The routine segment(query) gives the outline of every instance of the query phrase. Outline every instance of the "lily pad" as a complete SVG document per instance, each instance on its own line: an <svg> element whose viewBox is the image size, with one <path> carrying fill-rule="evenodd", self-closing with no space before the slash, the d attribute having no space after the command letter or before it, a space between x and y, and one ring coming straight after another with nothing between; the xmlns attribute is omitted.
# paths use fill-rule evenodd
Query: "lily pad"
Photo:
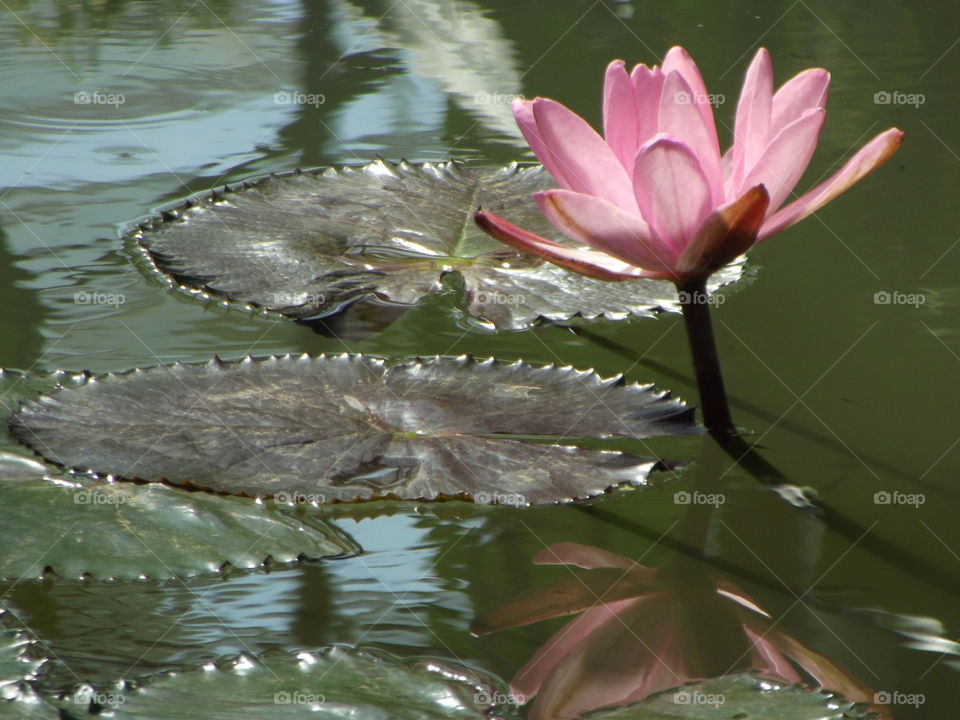
<svg viewBox="0 0 960 720"><path fill-rule="evenodd" d="M21 629L9 628L0 625L0 701L9 701L23 697L28 691L27 682L36 678L37 671L47 660L32 657L31 650L35 650L37 642ZM0 607L0 622L5 621L10 612Z"/></svg>
<svg viewBox="0 0 960 720"><path fill-rule="evenodd" d="M78 484L31 480L0 482L0 504L4 509L4 521L0 529L0 578L8 580L40 579L53 573L61 578L114 580L182 578L221 572L228 568L255 569L314 559L357 554L361 549L346 535L314 514L300 514L235 498L188 492L162 485L139 485L112 483Z"/></svg>
<svg viewBox="0 0 960 720"><path fill-rule="evenodd" d="M0 451L0 481L6 480L29 479L41 479L46 476L48 469L45 465L30 458L13 453Z"/></svg>
<svg viewBox="0 0 960 720"><path fill-rule="evenodd" d="M651 315L656 309L680 310L673 284L654 280L607 282L584 277L509 248L482 232L473 222L473 214L480 205L529 230L571 244L542 215L530 195L557 184L542 167L472 168L455 162L415 165L377 161L364 166L322 169L271 176L181 202L140 225L127 238L144 253L152 269L183 290L302 319L327 316L362 298L410 306L426 295L439 292L443 275L456 271L462 276L468 314L483 323L502 329L526 329L541 319L566 320L573 317L621 319L630 315ZM739 264L713 275L712 288L739 278Z"/></svg>
<svg viewBox="0 0 960 720"><path fill-rule="evenodd" d="M691 410L656 388L599 377L595 372L464 357L423 359L396 365L368 356L343 354L335 356L291 356L191 365L177 364L90 379L80 387L59 390L25 403L9 422L14 436L49 460L65 467L125 478L188 485L226 493L276 497L281 502L338 502L387 497L401 499L470 498L476 502L521 505L558 502L593 496L622 483L641 485L655 462L619 452L554 444L610 436L641 438L698 432Z"/></svg>
<svg viewBox="0 0 960 720"><path fill-rule="evenodd" d="M22 401L59 387L72 387L82 384L87 377L87 373L69 373L60 371L49 373L29 373L13 369L0 369L0 419L4 424ZM22 477L27 474L34 475L37 467L24 458L17 457L14 453L4 453L0 461L0 478L11 477ZM8 437L0 436L0 448L22 449L14 443L10 443Z"/></svg>
<svg viewBox="0 0 960 720"><path fill-rule="evenodd" d="M21 697L11 701L0 701L0 712L5 720L62 720L63 717L56 708L39 695L28 688Z"/></svg>
<svg viewBox="0 0 960 720"><path fill-rule="evenodd" d="M187 720L194 718L212 720L250 717L265 720L304 716L326 720L361 718L365 720L433 720L495 718L494 700L507 697L490 680L467 668L429 660L401 660L385 654L334 647L321 652L276 653L254 658L243 655L230 661L213 664L191 671L158 676L145 682L140 688L113 692L112 717Z"/></svg>
<svg viewBox="0 0 960 720"><path fill-rule="evenodd" d="M594 711L583 715L584 720L727 720L734 718L741 720L851 720L874 717L864 706L852 703L833 693L763 680L750 673L740 673L689 684L654 695L641 702L611 710Z"/></svg>
<svg viewBox="0 0 960 720"><path fill-rule="evenodd" d="M38 670L47 662L38 651L39 643L20 627L7 627L10 623L10 612L0 607L0 716L17 720L52 720L60 716L57 710L38 695L30 683L36 679Z"/></svg>

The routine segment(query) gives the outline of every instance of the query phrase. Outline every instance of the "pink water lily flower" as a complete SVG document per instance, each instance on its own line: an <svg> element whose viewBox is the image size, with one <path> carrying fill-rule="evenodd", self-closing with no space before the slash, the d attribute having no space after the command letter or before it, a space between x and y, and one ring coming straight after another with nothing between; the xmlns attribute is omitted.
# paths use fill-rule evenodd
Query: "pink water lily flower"
<svg viewBox="0 0 960 720"><path fill-rule="evenodd" d="M833 661L807 648L780 629L776 620L730 580L707 577L698 565L684 574L640 566L628 558L594 546L565 542L547 546L534 559L534 563L571 565L588 571L527 592L476 619L472 628L479 635L569 614L579 613L551 637L514 676L509 686L517 703L533 702L528 715L533 720L554 720L579 717L586 711L641 701L655 693L696 681L752 669L765 678L788 684L811 682L842 694L848 700L867 703L883 720L892 720L885 707L876 703L874 692Z"/></svg>
<svg viewBox="0 0 960 720"><path fill-rule="evenodd" d="M707 276L757 243L807 217L887 160L900 145L903 132L892 127L866 144L832 177L796 199L787 202L813 155L824 120L829 73L820 67L802 71L774 92L772 63L767 49L759 49L748 70L736 111L733 146L721 156L709 95L696 64L682 47L671 48L661 67L639 64L628 74L623 60L612 61L606 71L603 104L604 138L581 117L552 99L515 100L512 108L518 125L535 154L561 187L533 195L542 212L561 233L592 248L582 249L540 237L486 211L477 211L476 222L489 234L514 247L589 276L613 281L643 277L670 279L677 283Z"/></svg>

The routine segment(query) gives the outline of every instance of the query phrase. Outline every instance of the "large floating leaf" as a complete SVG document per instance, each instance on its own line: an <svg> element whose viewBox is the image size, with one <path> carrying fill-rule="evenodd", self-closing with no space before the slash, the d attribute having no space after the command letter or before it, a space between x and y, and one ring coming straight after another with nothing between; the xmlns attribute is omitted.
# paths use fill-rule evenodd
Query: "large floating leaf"
<svg viewBox="0 0 960 720"><path fill-rule="evenodd" d="M469 314L499 328L517 329L529 326L539 319L564 320L574 316L619 318L647 314L658 308L678 310L675 290L669 282L646 280L615 283L589 279L506 247L477 228L471 217L480 205L534 232L568 243L543 217L530 194L557 184L542 167L467 168L455 163L414 165L375 162L365 166L277 175L183 202L144 224L131 235L157 271L187 291L209 294L298 318L324 316L362 297L409 305L441 288L440 277L453 270L462 274ZM731 267L714 276L715 286L737 279L740 267Z"/></svg>
<svg viewBox="0 0 960 720"><path fill-rule="evenodd" d="M586 720L729 720L733 718L740 720L850 720L873 717L864 707L853 704L834 694L760 679L750 673L741 673L693 683L655 695L641 702L613 710L594 711L581 716Z"/></svg>
<svg viewBox="0 0 960 720"><path fill-rule="evenodd" d="M37 645L36 641L21 629L5 627L10 612L0 607L0 659L0 700L10 700L21 697L26 691L26 682L35 679L37 671L46 661L31 656L30 651Z"/></svg>
<svg viewBox="0 0 960 720"><path fill-rule="evenodd" d="M400 660L389 655L334 647L321 653L267 654L256 660L247 656L201 669L154 678L138 689L113 694L112 717L166 720L257 718L261 720L307 716L321 720L360 718L364 720L440 720L494 718L494 701L507 696L487 679L466 668L424 660Z"/></svg>
<svg viewBox="0 0 960 720"><path fill-rule="evenodd" d="M20 625L15 621L11 622L10 612L0 607L0 717L18 720L52 719L59 717L57 711L37 694L30 684L37 676L37 672L46 661L38 651L38 642L20 627L7 627L7 625Z"/></svg>
<svg viewBox="0 0 960 720"><path fill-rule="evenodd" d="M73 387L83 383L88 375L84 373L70 373L59 371L51 373L28 373L17 370L0 368L0 420L5 424L10 416L17 408L23 400L33 398L43 392L48 392L58 387ZM28 460L9 453L4 453L0 460L0 477L23 477L27 475L35 475L36 466L30 464ZM15 443L10 443L5 435L0 434L0 447L21 450Z"/></svg>
<svg viewBox="0 0 960 720"><path fill-rule="evenodd" d="M685 406L652 387L599 378L595 372L468 358L437 358L390 366L378 358L347 354L330 357L289 357L161 367L109 375L29 401L9 420L13 435L48 459L66 467L133 479L191 485L223 492L275 497L282 502L301 499L323 502L390 497L409 499L467 496L480 503L531 504L588 497L623 483L641 484L654 463L621 453L531 442L515 436L539 436L565 442L615 435L637 438L695 432L697 428Z"/></svg>
<svg viewBox="0 0 960 720"><path fill-rule="evenodd" d="M0 482L0 507L4 507L4 519L0 527L0 578L21 580L45 578L50 571L63 578L128 579L186 577L219 572L226 568L252 569L309 559L356 554L361 549L346 535L313 514L301 515L231 497L192 493L166 486L107 483L67 486L41 480Z"/></svg>
<svg viewBox="0 0 960 720"><path fill-rule="evenodd" d="M0 480L29 479L43 479L49 469L41 463L33 459L12 453L0 451Z"/></svg>
<svg viewBox="0 0 960 720"><path fill-rule="evenodd" d="M63 720L64 716L60 714L58 710L30 688L26 688L21 696L14 700L6 701L0 700L0 715L6 720Z"/></svg>

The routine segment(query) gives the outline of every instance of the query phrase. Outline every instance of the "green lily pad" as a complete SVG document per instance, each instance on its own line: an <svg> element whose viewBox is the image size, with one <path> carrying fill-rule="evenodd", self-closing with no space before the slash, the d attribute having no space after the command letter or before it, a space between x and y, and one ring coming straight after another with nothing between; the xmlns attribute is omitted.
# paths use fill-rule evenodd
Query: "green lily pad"
<svg viewBox="0 0 960 720"><path fill-rule="evenodd" d="M476 228L472 216L480 205L536 233L573 245L550 225L531 198L532 193L557 185L543 167L472 168L453 162L421 165L393 164L379 160L368 165L274 175L183 202L163 211L128 234L127 241L145 255L149 268L183 290L301 319L327 316L362 298L408 306L441 289L441 278L452 271L462 275L467 314L487 325L502 329L526 329L541 319L567 320L573 317L619 319L632 315L649 315L659 309L680 310L672 283L650 280L607 282L586 278L507 247ZM739 278L740 264L714 274L712 288Z"/></svg>
<svg viewBox="0 0 960 720"><path fill-rule="evenodd" d="M34 479L42 479L48 471L47 467L41 463L27 457L13 453L0 451L0 480L33 478Z"/></svg>
<svg viewBox="0 0 960 720"><path fill-rule="evenodd" d="M73 387L83 384L88 376L86 373L70 373L59 371L51 373L27 373L17 370L0 368L0 419L5 424L10 416L24 400L33 398L44 392L48 392L58 387ZM37 466L30 464L29 459L12 453L4 452L0 459L0 478L11 477L22 477L36 474ZM5 435L0 435L0 449L23 450L15 443L11 443Z"/></svg>
<svg viewBox="0 0 960 720"><path fill-rule="evenodd" d="M28 634L21 629L11 628L0 625L0 701L9 701L23 697L29 690L26 683L35 679L39 668L45 663L45 659L37 659L30 651L36 651L37 642ZM0 608L0 622L5 623L10 612Z"/></svg>
<svg viewBox="0 0 960 720"><path fill-rule="evenodd" d="M9 421L14 436L50 461L65 467L128 479L158 481L250 496L274 496L279 502L342 502L386 497L402 499L470 498L476 502L521 505L559 502L594 496L621 484L641 485L656 462L617 452L581 448L571 444L583 439L614 436L641 438L698 432L690 409L653 387L600 378L595 372L461 357L425 359L394 365L373 357L345 354L336 356L271 357L258 360L165 366L91 379L79 387L59 390L27 402Z"/></svg>
<svg viewBox="0 0 960 720"><path fill-rule="evenodd" d="M0 715L6 720L62 720L63 716L56 707L27 686L18 698L11 700L0 700Z"/></svg>
<svg viewBox="0 0 960 720"><path fill-rule="evenodd" d="M583 715L584 720L729 720L733 718L740 720L851 720L874 717L865 707L847 701L834 693L778 683L758 678L753 673L740 673L689 684L654 695L641 702L610 710L593 711Z"/></svg>
<svg viewBox="0 0 960 720"><path fill-rule="evenodd" d="M0 482L0 504L4 509L4 521L0 527L0 578L8 580L40 579L53 573L61 578L115 580L182 578L221 572L228 568L251 569L277 566L302 560L354 555L361 550L348 536L312 513L301 514L236 498L189 492L163 485L136 485L125 483L57 483L40 480Z"/></svg>
<svg viewBox="0 0 960 720"><path fill-rule="evenodd" d="M323 720L358 718L365 720L432 720L496 718L494 701L507 696L488 679L465 667L429 660L400 660L387 654L333 647L322 652L274 653L255 658L245 656L190 671L157 676L138 687L111 693L109 708L115 718L232 720L247 717L262 720L306 716Z"/></svg>
<svg viewBox="0 0 960 720"><path fill-rule="evenodd" d="M38 695L30 684L37 676L37 672L47 661L38 650L39 643L23 630L17 627L10 627L10 611L0 607L0 717L16 720L52 720L59 717L57 710Z"/></svg>

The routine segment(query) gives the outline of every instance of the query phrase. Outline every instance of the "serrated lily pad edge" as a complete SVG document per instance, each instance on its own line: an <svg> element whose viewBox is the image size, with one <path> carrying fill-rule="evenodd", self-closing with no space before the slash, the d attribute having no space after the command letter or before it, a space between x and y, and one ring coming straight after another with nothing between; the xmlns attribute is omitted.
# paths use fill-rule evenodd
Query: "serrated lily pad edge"
<svg viewBox="0 0 960 720"><path fill-rule="evenodd" d="M686 434L698 434L706 431L696 420L695 406L673 397L672 391L659 388L653 383L627 382L621 372L605 378L594 368L580 369L570 365L528 363L525 359L504 360L489 356L481 359L469 353L456 356L432 355L393 359L371 354L346 352L313 354L304 352L255 356L249 355L233 360L224 360L215 354L209 361L196 363L176 361L172 363L138 367L126 370L95 374L84 371L80 373L66 373L59 371L50 374L64 374L78 382L71 388L64 388L59 383L50 391L37 393L35 397L66 389L76 389L89 383L111 377L123 377L163 367L206 366L218 369L229 365L262 362L369 359L387 367L393 367L449 360L465 363L510 366L526 366L536 370L555 369L561 371L573 371L581 377L594 376L600 383L657 390L660 401L670 401L678 404L678 412L674 419L681 423L689 421L689 430ZM225 496L244 497L260 502L271 500L282 506L270 496L250 495L244 492L225 492L190 483L174 483L163 480L155 481L123 477L89 468L71 467L46 458L34 448L16 440L20 447L25 447L46 465L66 474L72 478L79 477L107 482L126 482L138 484L160 483L179 490ZM390 494L380 495L348 501L338 500L323 504L311 503L314 507L353 506L374 502L409 503L441 503L453 501L465 501L475 504L475 493L465 491L454 495L439 495L433 498L403 498ZM638 488L646 486L645 482L626 481L606 488L600 492L533 506L523 506L507 503L508 507L541 507L595 499L624 488ZM652 458L641 464L648 467L647 475L661 466L661 458ZM628 452L602 449L597 451L604 454L637 457ZM18 401L17 413L33 397ZM555 443L559 447L579 447L578 445ZM12 438L7 418L6 429ZM293 503L292 507L299 507L303 503Z"/></svg>
<svg viewBox="0 0 960 720"><path fill-rule="evenodd" d="M459 169L466 165L464 161L410 163L405 160L394 162L378 157L370 163L333 165L305 169L301 168L255 175L232 184L225 183L221 189L205 189L164 205L156 206L152 212L124 225L120 234L124 250L131 258L134 265L165 286L192 298L204 301L207 307L214 306L251 315L300 323L331 317L358 303L365 303L412 310L420 305L426 295L412 305L384 301L368 295L356 296L328 313L308 318L296 318L258 304L231 299L217 292L179 282L169 273L159 268L155 255L142 243L143 233L156 231L163 224L179 220L182 213L203 205L212 205L222 201L227 196L243 192L274 179L304 175L316 176L335 175L344 170L359 170L375 164L407 170L448 166ZM581 309L548 317L541 315L528 326L512 329L500 328L469 313L465 297L456 304L465 321L471 327L500 332L520 332L544 325L604 321L616 323L630 318L652 318L664 313L679 314L681 306L678 299L638 311L612 310L588 313ZM721 288L732 286L748 277L742 269L746 262L746 256L741 256L708 278L708 289L712 296ZM513 161L496 169L503 173L541 167L538 163Z"/></svg>
<svg viewBox="0 0 960 720"><path fill-rule="evenodd" d="M504 704L503 700L510 697L501 681L488 672L460 664L454 667L450 659L427 656L396 656L380 648L335 644L310 650L267 650L258 654L241 653L222 656L199 666L150 673L131 680L119 680L110 686L99 689L84 683L58 693L53 699L64 709L73 709L86 695L111 694L119 699L117 709L141 692L150 692L153 686L195 673L207 673L221 672L241 675L257 669L271 669L271 661L295 662L305 669L317 662L318 658L332 658L333 667L341 660L338 656L369 661L373 664L387 663L412 673L421 672L435 677L437 682L461 685L464 689L473 691L479 714L491 720L505 720L505 716L498 714L512 709L511 704Z"/></svg>
<svg viewBox="0 0 960 720"><path fill-rule="evenodd" d="M290 560L279 560L270 553L263 555L256 564L244 565L226 559L215 569L183 573L171 570L169 576L161 576L142 574L136 577L109 575L96 575L86 571L77 576L65 574L54 561L39 567L37 575L5 575L0 567L0 583L25 584L47 582L112 585L133 583L152 584L173 582L180 583L187 580L220 578L224 579L256 573L266 573L287 571L307 564L314 564L353 558L363 554L364 550L355 540L337 526L330 523L332 531L344 548L343 552L330 554L312 555L302 551ZM54 477L34 478L26 482L44 483L67 490L95 490L98 485L108 485L122 482L126 491L136 492L135 487L161 485L174 492L194 493L200 491L164 482L150 482L139 480L120 480L109 475L96 474L91 471L82 472L63 468L65 477ZM204 497L240 498L238 494L204 491ZM295 505L282 505L277 502L277 509L293 517L297 511ZM91 483L76 480L81 475ZM55 466L50 461L44 460L47 466ZM0 618L4 608L0 606Z"/></svg>
<svg viewBox="0 0 960 720"><path fill-rule="evenodd" d="M28 707L34 709L36 717L54 717L55 708L35 690L34 684L44 665L50 663L51 659L47 654L42 652L44 645L29 628L23 625L13 610L8 606L0 605L0 642L11 643L9 647L15 650L7 658L23 664L23 672L20 678L0 677L0 716L4 707Z"/></svg>
<svg viewBox="0 0 960 720"><path fill-rule="evenodd" d="M192 193L184 198L153 208L152 212L124 225L120 234L124 249L136 266L146 271L148 276L157 280L167 287L212 305L253 315L295 322L330 317L360 302L410 309L420 304L389 303L363 294L326 314L310 318L297 319L278 311L257 304L235 300L216 292L180 283L158 266L155 256L142 242L143 233L156 231L160 226L180 219L182 213L193 209L200 205L211 205L221 201L227 196L244 192L274 179L299 176L335 176L345 170L358 171L377 164L393 169L414 170L418 168L441 169L445 166L451 166L459 170L467 163L457 160L437 162L409 163L405 158L396 163L378 156L368 163L348 163L310 168L301 168L257 174L233 183L225 183L220 190L212 188ZM516 172L523 169L540 167L539 163L514 161L497 169L501 172ZM474 318L479 327L483 327L478 318Z"/></svg>
<svg viewBox="0 0 960 720"><path fill-rule="evenodd" d="M824 710L834 710L846 718L867 720L881 717L875 712L870 710L864 703L852 701L835 691L803 683L790 684L765 678L758 670L749 670L745 672L702 680L693 680L678 686L653 693L639 701L589 711L581 717L585 720L604 720L609 716L633 710L641 710L654 701L662 700L667 697L687 693L703 693L704 684L714 683L726 680L741 682L749 678L756 684L755 690L760 693L795 690L809 697L816 696L822 698ZM851 716L851 712L858 713Z"/></svg>

